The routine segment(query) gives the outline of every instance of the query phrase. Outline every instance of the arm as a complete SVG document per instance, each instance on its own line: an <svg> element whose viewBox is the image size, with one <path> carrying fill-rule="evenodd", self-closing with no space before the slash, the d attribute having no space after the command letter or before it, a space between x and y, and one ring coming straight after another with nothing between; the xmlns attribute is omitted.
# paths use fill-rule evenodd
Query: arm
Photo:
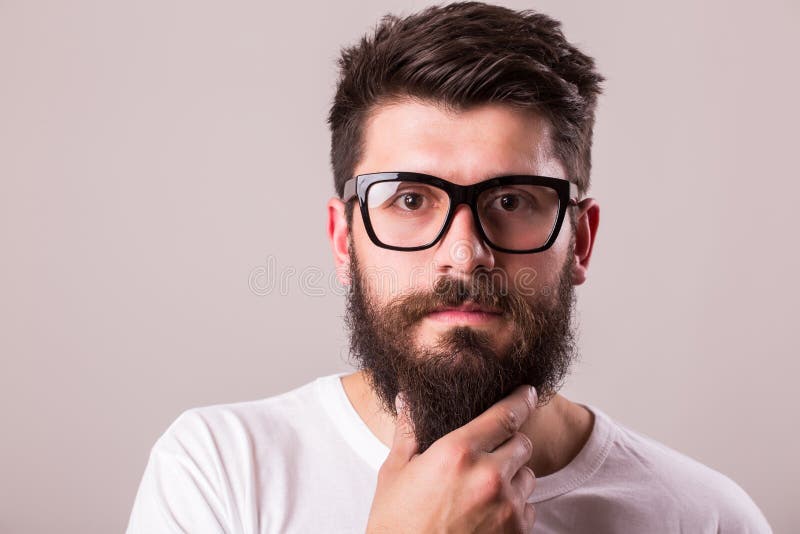
<svg viewBox="0 0 800 534"><path fill-rule="evenodd" d="M184 532L217 534L231 532L226 492L220 490L224 485L220 475L225 472L221 465L212 434L202 416L195 411L190 410L180 415L153 446L134 503L127 530L128 534L151 534Z"/></svg>

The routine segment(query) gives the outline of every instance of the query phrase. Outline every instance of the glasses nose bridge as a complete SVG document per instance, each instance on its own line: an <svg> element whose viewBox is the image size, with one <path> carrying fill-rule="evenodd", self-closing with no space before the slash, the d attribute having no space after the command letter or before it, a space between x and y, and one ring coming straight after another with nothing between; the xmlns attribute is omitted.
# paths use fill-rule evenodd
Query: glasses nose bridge
<svg viewBox="0 0 800 534"><path fill-rule="evenodd" d="M441 237L442 238L448 233L452 225L458 207L462 204L467 205L473 218L473 222L478 239L483 241L484 239L482 226L477 211L476 200L479 190L473 185L467 185L451 184L448 192L450 199L450 212L446 226L443 230Z"/></svg>
<svg viewBox="0 0 800 534"><path fill-rule="evenodd" d="M460 204L466 203L472 207L476 193L475 187L471 185L465 186L454 184L450 184L451 186L450 194L452 205L453 212Z"/></svg>

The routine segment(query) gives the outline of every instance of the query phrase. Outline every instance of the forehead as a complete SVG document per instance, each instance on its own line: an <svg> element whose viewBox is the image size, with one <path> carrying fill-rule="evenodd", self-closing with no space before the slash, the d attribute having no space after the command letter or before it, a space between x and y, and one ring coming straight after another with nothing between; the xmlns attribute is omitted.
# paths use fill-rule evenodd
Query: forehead
<svg viewBox="0 0 800 534"><path fill-rule="evenodd" d="M410 171L432 174L459 184L473 183L496 176L512 174L533 174L565 178L563 167L552 155L549 122L540 115L531 111L524 111L500 104L487 104L460 111L449 111L438 105L414 100L405 100L375 107L365 123L362 156L354 174L377 172Z"/></svg>

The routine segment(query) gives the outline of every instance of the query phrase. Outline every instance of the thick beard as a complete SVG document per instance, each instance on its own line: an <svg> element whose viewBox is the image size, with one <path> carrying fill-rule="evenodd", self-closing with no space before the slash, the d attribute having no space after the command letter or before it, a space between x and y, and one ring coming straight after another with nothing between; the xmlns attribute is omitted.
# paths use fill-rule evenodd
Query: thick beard
<svg viewBox="0 0 800 534"><path fill-rule="evenodd" d="M396 416L394 400L398 392L402 393L421 453L443 436L472 420L521 384L530 384L536 387L540 406L547 404L562 386L572 364L578 355L571 321L575 300L574 289L570 281L573 254L571 245L554 294L542 293L532 305L513 289L498 286L492 276L475 276L467 283L447 277L437 279L432 290L413 290L393 298L385 305L377 305L371 297L351 243L350 250L350 285L347 297L345 323L350 332L350 351L357 367L362 371L386 413ZM514 325L513 338L507 349L499 352L492 348L490 337L484 331L464 326L450 328L433 347L417 347L413 340L413 332L423 317L438 306L458 306L466 301L499 308Z"/></svg>

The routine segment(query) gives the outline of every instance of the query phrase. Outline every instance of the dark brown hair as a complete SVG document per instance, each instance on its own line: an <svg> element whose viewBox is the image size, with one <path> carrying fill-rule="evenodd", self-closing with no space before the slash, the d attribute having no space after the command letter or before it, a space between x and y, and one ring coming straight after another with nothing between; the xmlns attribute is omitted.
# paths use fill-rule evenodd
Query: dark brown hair
<svg viewBox="0 0 800 534"><path fill-rule="evenodd" d="M403 18L385 15L372 33L364 36L358 44L343 49L339 61L340 75L328 122L332 132L331 157L336 193L342 197L344 183L351 178L363 151L363 127L369 115L377 106L409 97L432 102L454 111L486 103L501 103L542 114L551 123L553 155L564 165L570 179L576 182L582 195L589 189L592 135L597 96L602 92L600 85L604 79L595 69L594 61L565 40L558 21L530 10L518 11L478 2L464 2L432 7ZM346 216L349 222L353 205L349 202Z"/></svg>

